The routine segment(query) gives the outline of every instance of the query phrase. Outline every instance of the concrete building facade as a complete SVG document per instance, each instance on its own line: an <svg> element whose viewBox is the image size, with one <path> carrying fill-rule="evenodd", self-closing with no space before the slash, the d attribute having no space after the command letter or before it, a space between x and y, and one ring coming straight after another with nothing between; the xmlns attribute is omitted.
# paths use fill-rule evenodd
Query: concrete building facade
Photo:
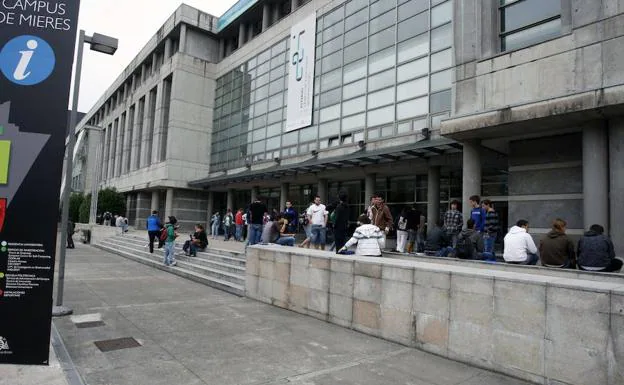
<svg viewBox="0 0 624 385"><path fill-rule="evenodd" d="M348 192L353 219L364 210L374 191L384 192L394 215L406 205L415 204L433 223L453 199L460 199L466 212L468 196L476 194L493 199L504 223L511 225L521 218L529 220L536 238L545 234L556 216L568 221L569 232L578 237L586 227L597 222L607 227L622 251L624 238L618 231L622 205L624 123L619 121L624 69L620 61L624 4L623 0L485 0L323 0L297 1L242 0L219 19L186 6L179 8L88 114L77 130L93 125L103 127L101 186L113 186L128 194L129 219L140 228L152 207L179 217L185 225L207 221L213 212L245 207L254 196L262 196L272 208L282 208L288 198L302 211L316 192L326 201L334 201L341 190ZM291 51L289 35L292 27L313 13L317 21L312 125L295 131L286 132ZM88 149L82 170L91 170L88 158L98 159L96 148L87 140ZM86 172L83 185L87 191L94 178Z"/></svg>

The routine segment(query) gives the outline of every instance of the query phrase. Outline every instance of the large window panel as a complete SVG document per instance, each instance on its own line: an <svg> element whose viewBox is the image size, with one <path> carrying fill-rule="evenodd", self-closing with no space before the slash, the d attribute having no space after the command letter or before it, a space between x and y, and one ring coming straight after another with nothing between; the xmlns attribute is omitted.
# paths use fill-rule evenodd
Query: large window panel
<svg viewBox="0 0 624 385"><path fill-rule="evenodd" d="M378 1L371 4L370 7L370 17L371 19L388 11L395 8L396 4L396 0L378 0Z"/></svg>
<svg viewBox="0 0 624 385"><path fill-rule="evenodd" d="M284 146L289 146L297 144L298 138L298 133L299 132L295 131L293 132L287 133L282 136L282 141L281 145Z"/></svg>
<svg viewBox="0 0 624 385"><path fill-rule="evenodd" d="M300 130L299 129L300 139L301 142L305 142L315 140L318 136L318 130L317 126L309 126L311 127L304 128Z"/></svg>
<svg viewBox="0 0 624 385"><path fill-rule="evenodd" d="M370 77L368 78L369 82L368 88L369 92L385 88L391 85L395 84L396 77L394 68Z"/></svg>
<svg viewBox="0 0 624 385"><path fill-rule="evenodd" d="M396 22L396 11L392 10L374 19L369 22L369 34L373 34L378 32L395 24Z"/></svg>
<svg viewBox="0 0 624 385"><path fill-rule="evenodd" d="M326 42L335 38L339 36L341 36L344 31L344 24L340 22L333 25L324 30L323 33L322 37L324 42Z"/></svg>
<svg viewBox="0 0 624 385"><path fill-rule="evenodd" d="M254 129L262 128L262 127L266 126L266 122L267 118L266 115L262 115L255 118L254 117L253 125Z"/></svg>
<svg viewBox="0 0 624 385"><path fill-rule="evenodd" d="M390 104L394 104L395 100L395 88L391 87L386 89L372 93L368 93L368 110L373 109L381 106Z"/></svg>
<svg viewBox="0 0 624 385"><path fill-rule="evenodd" d="M341 85L342 69L338 69L331 72L325 74L321 76L321 87L323 91L334 88Z"/></svg>
<svg viewBox="0 0 624 385"><path fill-rule="evenodd" d="M257 56L257 62L259 65L269 60L270 56L270 49L268 49L264 51Z"/></svg>
<svg viewBox="0 0 624 385"><path fill-rule="evenodd" d="M365 8L350 16L345 19L345 31L348 31L354 27L359 25L368 21L368 8Z"/></svg>
<svg viewBox="0 0 624 385"><path fill-rule="evenodd" d="M322 49L322 55L325 56L334 52L342 48L343 44L343 40L342 36L341 36L334 39L323 44Z"/></svg>
<svg viewBox="0 0 624 385"><path fill-rule="evenodd" d="M501 47L503 51L509 50L513 50L529 46L559 36L561 33L561 19L559 18L535 26L527 29L523 29L517 32L511 33L502 37L501 42Z"/></svg>
<svg viewBox="0 0 624 385"><path fill-rule="evenodd" d="M275 136L277 137L273 137L266 140L266 151L272 151L280 148L281 146L281 136Z"/></svg>
<svg viewBox="0 0 624 385"><path fill-rule="evenodd" d="M429 66L429 62L428 57L422 58L398 67L397 74L397 78L398 82L402 82L417 77L421 76L428 73Z"/></svg>
<svg viewBox="0 0 624 385"><path fill-rule="evenodd" d="M398 25L398 41L402 41L420 34L427 31L429 27L429 12L424 12L404 21L400 22Z"/></svg>
<svg viewBox="0 0 624 385"><path fill-rule="evenodd" d="M394 66L396 63L396 50L394 46L371 55L369 58L369 73L375 73Z"/></svg>
<svg viewBox="0 0 624 385"><path fill-rule="evenodd" d="M285 66L283 65L279 67L272 70L271 69L270 76L270 80L272 81L284 76L285 74Z"/></svg>
<svg viewBox="0 0 624 385"><path fill-rule="evenodd" d="M335 120L337 121L334 121L322 124L319 125L319 138L325 138L337 135L340 133L340 120Z"/></svg>
<svg viewBox="0 0 624 385"><path fill-rule="evenodd" d="M260 86L262 86L268 83L270 78L270 74L268 73L258 77L256 81L256 85L259 87Z"/></svg>
<svg viewBox="0 0 624 385"><path fill-rule="evenodd" d="M448 49L431 55L431 72L446 68L450 67L452 64L452 49Z"/></svg>
<svg viewBox="0 0 624 385"><path fill-rule="evenodd" d="M400 120L427 114L429 109L428 100L428 96L423 97L400 103L397 104L397 119Z"/></svg>
<svg viewBox="0 0 624 385"><path fill-rule="evenodd" d="M437 51L444 48L451 47L453 38L452 33L452 24L450 23L432 30L431 33L431 51Z"/></svg>
<svg viewBox="0 0 624 385"><path fill-rule="evenodd" d="M274 81L270 83L269 88L269 95L272 95L278 92L280 92L284 90L284 78L280 78L280 79Z"/></svg>
<svg viewBox="0 0 624 385"><path fill-rule="evenodd" d="M323 25L325 29L328 29L329 27L337 22L341 21L343 18L344 13L344 9L341 5L340 7L326 14L323 18Z"/></svg>
<svg viewBox="0 0 624 385"><path fill-rule="evenodd" d="M257 75L259 76L268 72L270 68L270 61L269 63L268 61L263 64L259 65L257 68Z"/></svg>
<svg viewBox="0 0 624 385"><path fill-rule="evenodd" d="M501 24L502 32L508 32L553 18L560 16L561 12L561 0L521 0L514 2L501 0L503 6L501 9Z"/></svg>
<svg viewBox="0 0 624 385"><path fill-rule="evenodd" d="M324 108L320 110L320 122L322 123L339 118L340 116L340 103L335 105Z"/></svg>
<svg viewBox="0 0 624 385"><path fill-rule="evenodd" d="M344 49L344 63L348 63L355 60L365 57L367 54L367 43L365 39Z"/></svg>
<svg viewBox="0 0 624 385"><path fill-rule="evenodd" d="M339 103L341 100L342 88L338 88L333 90L325 92L320 95L320 107L322 108Z"/></svg>
<svg viewBox="0 0 624 385"><path fill-rule="evenodd" d="M345 11L347 16L350 15L354 14L354 13L362 8L366 7L369 3L368 0L353 0L345 4Z"/></svg>
<svg viewBox="0 0 624 385"><path fill-rule="evenodd" d="M362 59L344 66L344 75L343 77L344 83L348 83L366 76L367 72L367 58Z"/></svg>
<svg viewBox="0 0 624 385"><path fill-rule="evenodd" d="M452 14L453 10L452 5L452 1L447 1L446 3L439 5L431 9L431 26L434 27L441 25L448 22L452 20Z"/></svg>
<svg viewBox="0 0 624 385"><path fill-rule="evenodd" d="M281 54L280 54L276 57L272 58L270 62L271 64L271 69L284 66L284 62L285 64L287 61L286 55L287 54L283 53Z"/></svg>
<svg viewBox="0 0 624 385"><path fill-rule="evenodd" d="M452 68L444 71L436 73L431 75L431 91L433 92L448 88L450 88L452 83Z"/></svg>
<svg viewBox="0 0 624 385"><path fill-rule="evenodd" d="M347 46L355 42L363 39L366 38L367 34L367 24L363 24L344 34L344 45Z"/></svg>
<svg viewBox="0 0 624 385"><path fill-rule="evenodd" d="M370 110L367 114L367 125L370 127L389 123L395 121L395 105L390 106L374 110Z"/></svg>
<svg viewBox="0 0 624 385"><path fill-rule="evenodd" d="M287 43L288 39L284 39L273 46L271 49L272 56L276 56L276 55L285 51L287 47Z"/></svg>
<svg viewBox="0 0 624 385"><path fill-rule="evenodd" d="M405 83L403 83L397 86L397 101L402 101L426 94L428 93L429 89L429 78L425 76Z"/></svg>
<svg viewBox="0 0 624 385"><path fill-rule="evenodd" d="M348 99L366 93L367 81L366 77L362 80L343 86L343 99Z"/></svg>
<svg viewBox="0 0 624 385"><path fill-rule="evenodd" d="M369 52L371 53L376 52L382 49L386 48L395 44L395 29L396 28L392 27L369 37Z"/></svg>
<svg viewBox="0 0 624 385"><path fill-rule="evenodd" d="M342 64L342 51L339 51L323 58L321 62L322 68L323 73L328 72L337 68L341 66Z"/></svg>
<svg viewBox="0 0 624 385"><path fill-rule="evenodd" d="M278 122L267 127L267 137L270 137L278 135L282 132L282 122Z"/></svg>
<svg viewBox="0 0 624 385"><path fill-rule="evenodd" d="M252 141L258 141L266 138L266 130L263 128L259 128L261 129L254 130L252 133Z"/></svg>
<svg viewBox="0 0 624 385"><path fill-rule="evenodd" d="M267 119L267 124L269 125L282 121L282 117L283 113L282 109L279 109L269 113Z"/></svg>
<svg viewBox="0 0 624 385"><path fill-rule="evenodd" d="M400 6L398 10L399 20L403 20L427 10L428 10L429 6L429 0L410 0Z"/></svg>
<svg viewBox="0 0 624 385"><path fill-rule="evenodd" d="M342 119L342 133L349 132L365 127L366 123L366 113L356 115L347 117Z"/></svg>
<svg viewBox="0 0 624 385"><path fill-rule="evenodd" d="M430 111L432 114L444 111L447 111L451 109L451 90L447 90L431 95L431 102Z"/></svg>
<svg viewBox="0 0 624 385"><path fill-rule="evenodd" d="M366 96L360 97L343 102L342 113L343 116L351 115L357 113L364 111L366 108Z"/></svg>

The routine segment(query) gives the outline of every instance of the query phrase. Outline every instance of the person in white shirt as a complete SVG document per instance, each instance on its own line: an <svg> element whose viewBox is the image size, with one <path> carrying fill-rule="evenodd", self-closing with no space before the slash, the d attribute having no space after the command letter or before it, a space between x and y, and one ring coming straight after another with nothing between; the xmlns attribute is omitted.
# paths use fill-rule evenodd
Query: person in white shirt
<svg viewBox="0 0 624 385"><path fill-rule="evenodd" d="M314 245L314 248L324 250L326 242L326 226L328 217L328 213L325 205L321 204L321 198L317 195L314 200L314 203L307 209L307 214L311 228L310 232L311 234L311 244Z"/></svg>
<svg viewBox="0 0 624 385"><path fill-rule="evenodd" d="M538 250L531 235L528 234L529 223L525 220L519 220L516 225L512 227L504 239L504 252L503 257L505 262L514 264L535 265L538 260Z"/></svg>
<svg viewBox="0 0 624 385"><path fill-rule="evenodd" d="M385 246L385 237L383 232L376 226L372 224L370 219L366 214L362 214L358 219L359 226L355 231L352 237L339 252L343 252L353 245L357 243L355 254L363 256L374 256L378 257L382 255L381 251Z"/></svg>

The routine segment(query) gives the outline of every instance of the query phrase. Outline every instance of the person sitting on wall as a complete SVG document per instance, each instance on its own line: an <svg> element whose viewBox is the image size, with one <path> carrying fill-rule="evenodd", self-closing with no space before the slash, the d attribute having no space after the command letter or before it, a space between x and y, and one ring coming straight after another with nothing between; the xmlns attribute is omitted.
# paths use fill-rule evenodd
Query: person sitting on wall
<svg viewBox="0 0 624 385"><path fill-rule="evenodd" d="M521 218L510 230L504 238L504 250L503 257L506 262L512 264L535 265L539 259L537 254L538 250L531 236L528 232L529 226L529 222Z"/></svg>
<svg viewBox="0 0 624 385"><path fill-rule="evenodd" d="M604 227L594 223L579 241L577 250L578 260L578 266L580 270L596 272L617 272L623 267L623 261L615 257L614 246L612 242L604 233Z"/></svg>
<svg viewBox="0 0 624 385"><path fill-rule="evenodd" d="M295 240L293 234L287 234L287 228L288 222L286 219L282 218L280 214L276 216L271 215L268 222L264 225L261 238L262 242L266 244L273 243L285 246L294 246Z"/></svg>
<svg viewBox="0 0 624 385"><path fill-rule="evenodd" d="M561 219L556 219L553 223L551 231L541 239L539 248L541 264L548 267L567 268L576 269L576 257L574 245L571 240L566 234L567 223Z"/></svg>
<svg viewBox="0 0 624 385"><path fill-rule="evenodd" d="M467 222L466 228L460 233L455 250L455 257L462 259L481 259L484 248L484 243L482 234L475 229L476 221L470 218Z"/></svg>
<svg viewBox="0 0 624 385"><path fill-rule="evenodd" d="M385 247L385 234L380 229L380 228L372 224L370 219L365 213L359 216L358 221L359 227L356 228L352 237L339 251L339 253L345 253L349 247L357 244L355 254L362 256L372 256L379 257L383 254L381 250Z"/></svg>
<svg viewBox="0 0 624 385"><path fill-rule="evenodd" d="M445 249L449 242L446 231L443 228L444 224L443 220L439 219L435 224L435 226L429 230L425 244L425 254L429 256L442 256L441 251Z"/></svg>
<svg viewBox="0 0 624 385"><path fill-rule="evenodd" d="M185 241L183 248L185 254L195 258L198 250L200 251L204 251L208 245L208 241L206 232L201 224L197 224L195 227L195 232L190 236L190 240Z"/></svg>

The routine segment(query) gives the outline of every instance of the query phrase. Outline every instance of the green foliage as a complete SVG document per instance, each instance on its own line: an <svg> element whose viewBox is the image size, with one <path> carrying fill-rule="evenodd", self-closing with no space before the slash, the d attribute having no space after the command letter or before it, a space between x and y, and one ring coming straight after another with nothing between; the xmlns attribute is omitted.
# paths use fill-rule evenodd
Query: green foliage
<svg viewBox="0 0 624 385"><path fill-rule="evenodd" d="M84 198L82 203L79 209L79 223L87 223L89 222L90 210L91 198L91 194L87 194Z"/></svg>
<svg viewBox="0 0 624 385"><path fill-rule="evenodd" d="M114 188L108 188L99 191L98 196L98 205L97 210L98 214L108 211L114 215L126 215L126 199L124 194L120 193Z"/></svg>
<svg viewBox="0 0 624 385"><path fill-rule="evenodd" d="M78 223L80 218L79 219L80 208L84 201L84 195L81 193L71 193L69 200L69 218L73 223Z"/></svg>

